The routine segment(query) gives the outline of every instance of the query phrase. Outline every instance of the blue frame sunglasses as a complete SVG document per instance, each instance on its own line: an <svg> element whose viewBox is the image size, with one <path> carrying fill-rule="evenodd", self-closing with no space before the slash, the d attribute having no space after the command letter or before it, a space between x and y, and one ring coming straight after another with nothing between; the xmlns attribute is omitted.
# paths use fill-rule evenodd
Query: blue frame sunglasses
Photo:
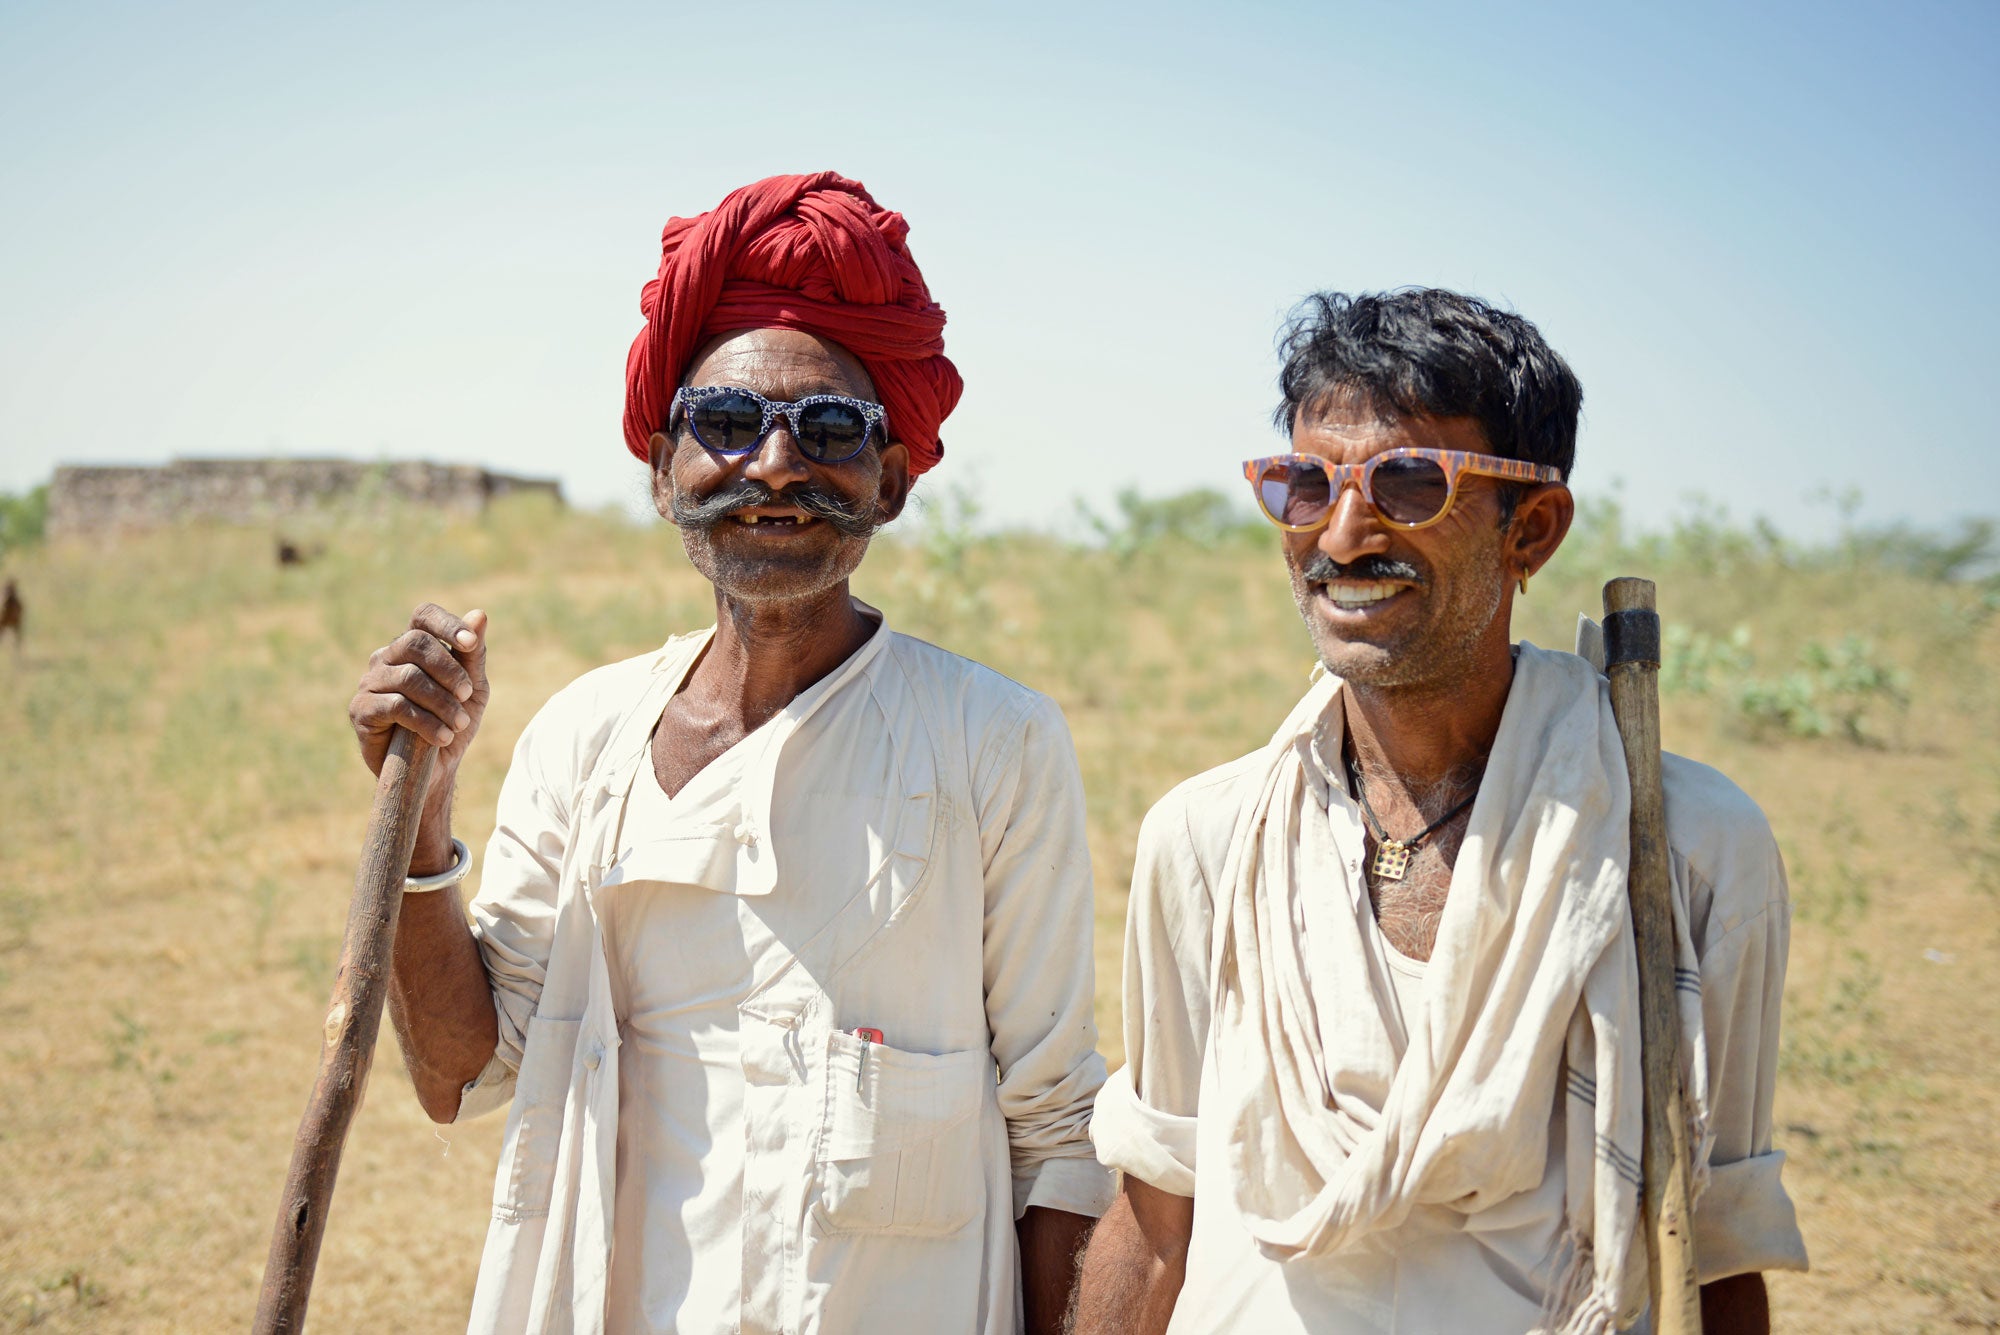
<svg viewBox="0 0 2000 1335"><path fill-rule="evenodd" d="M669 410L668 425L673 428L683 416L696 442L712 453L730 457L750 454L759 448L781 416L785 419L802 455L819 464L838 464L857 457L871 441L886 438L887 412L882 405L842 395L810 395L793 402L773 401L751 390L729 385L678 388Z"/></svg>

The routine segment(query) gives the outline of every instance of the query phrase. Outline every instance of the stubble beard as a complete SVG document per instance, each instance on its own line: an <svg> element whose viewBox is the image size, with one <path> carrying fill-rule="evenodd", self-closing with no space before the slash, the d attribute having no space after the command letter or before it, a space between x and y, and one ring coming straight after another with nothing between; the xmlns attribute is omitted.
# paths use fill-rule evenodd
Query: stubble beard
<svg viewBox="0 0 2000 1335"><path fill-rule="evenodd" d="M682 546L691 564L723 594L742 601L779 602L807 600L839 586L858 568L869 546L870 538L839 535L832 550L791 554L747 554L721 549L714 541L713 528L681 528Z"/></svg>
<svg viewBox="0 0 2000 1335"><path fill-rule="evenodd" d="M1307 573L1312 565L1289 567L1294 598L1320 660L1329 672L1356 686L1383 691L1451 688L1471 675L1479 642L1488 632L1504 601L1505 581L1497 561L1487 568L1488 578L1468 571L1453 580L1446 602L1421 623L1382 640L1359 641L1343 638L1322 620ZM1427 596L1435 596L1436 583L1426 579L1417 586Z"/></svg>
<svg viewBox="0 0 2000 1335"><path fill-rule="evenodd" d="M727 597L754 602L784 602L811 599L841 585L859 566L878 527L859 505L849 505L832 493L811 486L792 489L780 497L758 482L742 482L696 503L676 487L670 494L670 508L690 563ZM781 500L815 516L813 527L833 534L830 550L812 534L802 550L755 550L770 540L740 534L743 544L717 544L716 533L738 523L731 517L745 508ZM731 550L732 545L749 546L749 550Z"/></svg>

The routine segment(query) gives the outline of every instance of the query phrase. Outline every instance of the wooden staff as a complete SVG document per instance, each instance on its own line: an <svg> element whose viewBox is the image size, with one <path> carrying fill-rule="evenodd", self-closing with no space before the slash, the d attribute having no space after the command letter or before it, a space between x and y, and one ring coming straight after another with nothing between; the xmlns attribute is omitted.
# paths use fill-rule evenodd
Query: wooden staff
<svg viewBox="0 0 2000 1335"><path fill-rule="evenodd" d="M417 832L419 809L434 761L434 748L405 728L394 732L381 769L346 927L342 957L326 1019L319 1072L296 1137L267 1263L253 1330L259 1335L294 1335L301 1331L342 1149L367 1080L385 1000L403 889Z"/></svg>
<svg viewBox="0 0 2000 1335"><path fill-rule="evenodd" d="M1603 587L1605 658L1613 711L1624 747L1631 784L1629 889L1638 959L1644 1080L1643 1226L1649 1261L1651 1310L1655 1335L1701 1335L1700 1305L1692 1233L1690 1158L1679 1061L1680 1024L1675 993L1675 938L1664 807L1657 680L1661 638L1653 583L1645 579L1619 578Z"/></svg>

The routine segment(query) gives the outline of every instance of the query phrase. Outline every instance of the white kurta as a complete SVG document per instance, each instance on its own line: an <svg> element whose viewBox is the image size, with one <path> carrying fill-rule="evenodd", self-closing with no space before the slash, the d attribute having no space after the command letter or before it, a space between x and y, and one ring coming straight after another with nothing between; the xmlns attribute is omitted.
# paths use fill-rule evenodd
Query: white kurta
<svg viewBox="0 0 2000 1335"><path fill-rule="evenodd" d="M1254 755L1188 780L1160 802L1142 828L1128 916L1124 987L1126 1062L1101 1093L1092 1133L1104 1163L1196 1202L1190 1254L1171 1329L1178 1335L1227 1330L1324 1335L1516 1335L1537 1326L1565 1223L1564 1099L1559 1092L1549 1113L1549 1152L1540 1184L1477 1213L1419 1204L1405 1222L1338 1251L1280 1262L1261 1252L1234 1207L1210 1044L1212 952L1223 866L1237 812L1262 780ZM1771 1143L1771 1107L1789 914L1781 864L1761 811L1715 770L1669 756L1665 772L1673 886L1698 952L1713 1104L1712 1180L1697 1209L1697 1250L1703 1281L1755 1270L1804 1268L1804 1250ZM1335 754L1316 744L1308 771L1307 819L1324 823L1298 850L1299 916L1313 1015L1334 1096L1347 1106L1381 1110L1407 1040L1398 1018L1414 1010L1428 966L1399 954L1378 931L1362 875L1366 830ZM1361 966L1337 967L1316 944L1314 923L1351 914L1364 947Z"/></svg>
<svg viewBox="0 0 2000 1335"><path fill-rule="evenodd" d="M513 1100L472 1322L473 1330L927 1331L1009 1335L1020 1320L1013 1220L1030 1204L1095 1215L1109 1202L1110 1180L1088 1143L1087 1117L1103 1071L1092 1019L1091 890L1080 783L1066 730L1053 703L983 668L881 627L855 655L668 800L651 777L649 733L707 642L706 632L582 678L546 705L518 744L472 917L493 982L502 1038L493 1065L467 1092L461 1117ZM884 1043L862 1049L858 1027L881 1029Z"/></svg>
<svg viewBox="0 0 2000 1335"><path fill-rule="evenodd" d="M760 908L778 897L723 895L703 885L641 881L600 897L599 908L620 1039L620 1103L608 1325L611 1330L731 1330L738 1322L742 1294L739 1266L696 1266L696 1257L743 1254L743 1175L741 1152L717 1153L719 1147L740 1146L744 1131L738 1009L757 978L768 974L785 946ZM695 836L721 821L757 740L754 735L712 762L670 800L648 766L636 777L628 819L631 827L664 837ZM818 927L834 907L814 900L803 907ZM729 840L726 828L708 836Z"/></svg>

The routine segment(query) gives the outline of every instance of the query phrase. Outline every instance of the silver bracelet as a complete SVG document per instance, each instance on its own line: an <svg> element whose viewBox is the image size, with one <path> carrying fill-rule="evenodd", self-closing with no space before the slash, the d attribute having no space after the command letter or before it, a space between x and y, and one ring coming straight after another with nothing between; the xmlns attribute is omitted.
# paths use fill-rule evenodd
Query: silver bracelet
<svg viewBox="0 0 2000 1335"><path fill-rule="evenodd" d="M451 841L455 864L445 870L425 877L405 877L405 893L417 893L434 891L460 884L467 876L471 868L471 857L468 847L459 839L455 837Z"/></svg>

